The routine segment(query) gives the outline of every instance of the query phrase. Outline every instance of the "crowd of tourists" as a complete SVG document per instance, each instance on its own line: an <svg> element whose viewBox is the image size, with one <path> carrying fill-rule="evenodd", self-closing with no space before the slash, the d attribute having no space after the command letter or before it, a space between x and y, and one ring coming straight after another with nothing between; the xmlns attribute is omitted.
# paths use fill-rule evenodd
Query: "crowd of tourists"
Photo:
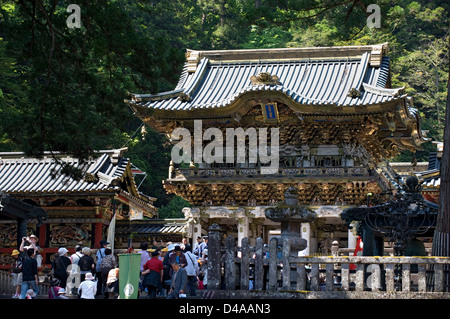
<svg viewBox="0 0 450 319"><path fill-rule="evenodd" d="M189 296L196 296L198 289L206 289L207 285L207 261L208 257L207 242L207 237L202 238L198 237L196 243L192 246L185 240L181 243L173 243L169 242L166 247L162 248L155 245L150 249L148 249L148 243L144 242L140 245L141 265L140 291L147 294L148 298L165 297L169 299L174 299L183 298Z"/></svg>
<svg viewBox="0 0 450 319"><path fill-rule="evenodd" d="M140 249L135 250L132 246L126 251L136 253L141 254L139 286L139 293L140 297L146 296L150 299L160 298L175 299L197 296L197 289L207 289L207 269L208 251L207 247L208 237L197 237L195 244L191 246L185 238L181 243L168 242L164 245L154 242L150 248L148 242L140 242ZM51 263L49 299L70 299L66 295L71 295L81 299L94 299L98 298L113 299L119 298L119 263L107 241L101 239L99 248L94 255L89 247L76 246L73 254L69 255L68 249L60 246ZM11 270L15 292L12 298L25 299L35 299L39 291L38 266L39 246L37 245L38 239L35 235L23 238L19 250L14 250L11 255L14 259Z"/></svg>

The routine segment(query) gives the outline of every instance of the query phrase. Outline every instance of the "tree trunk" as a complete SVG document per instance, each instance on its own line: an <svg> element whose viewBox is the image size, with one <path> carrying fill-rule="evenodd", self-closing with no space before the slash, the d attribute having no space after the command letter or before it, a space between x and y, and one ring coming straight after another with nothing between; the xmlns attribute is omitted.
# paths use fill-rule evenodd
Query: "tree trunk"
<svg viewBox="0 0 450 319"><path fill-rule="evenodd" d="M433 240L432 255L435 256L441 256L450 257L450 161L450 95L449 97L450 89L450 72L447 84L447 98L445 114L444 140L443 151L440 167L440 184L439 207L439 211ZM449 277L448 273L445 277L444 288L446 284L447 286L444 291L449 291Z"/></svg>

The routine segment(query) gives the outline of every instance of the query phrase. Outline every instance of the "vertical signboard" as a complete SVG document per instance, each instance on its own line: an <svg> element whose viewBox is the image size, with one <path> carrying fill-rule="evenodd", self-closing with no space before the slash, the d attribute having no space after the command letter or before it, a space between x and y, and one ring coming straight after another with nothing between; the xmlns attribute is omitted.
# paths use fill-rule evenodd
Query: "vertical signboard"
<svg viewBox="0 0 450 319"><path fill-rule="evenodd" d="M119 285L120 299L138 299L138 294L139 281L141 254L119 254Z"/></svg>
<svg viewBox="0 0 450 319"><path fill-rule="evenodd" d="M265 122L278 122L278 112L277 103L274 102L272 103L261 104L263 116Z"/></svg>

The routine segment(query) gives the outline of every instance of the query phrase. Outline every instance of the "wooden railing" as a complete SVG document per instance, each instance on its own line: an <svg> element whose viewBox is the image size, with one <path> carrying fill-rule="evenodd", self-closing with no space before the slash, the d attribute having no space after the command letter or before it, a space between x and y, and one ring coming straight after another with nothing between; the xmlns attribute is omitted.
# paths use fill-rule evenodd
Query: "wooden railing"
<svg viewBox="0 0 450 319"><path fill-rule="evenodd" d="M16 288L12 285L12 274L9 272L0 270L0 295L14 295L15 291ZM50 285L47 283L41 283L41 281L38 285L39 290L37 298L44 297L48 297L49 293Z"/></svg>
<svg viewBox="0 0 450 319"><path fill-rule="evenodd" d="M249 290L265 292L282 291L286 292L315 291L331 292L335 291L406 292L444 292L449 291L449 287L444 284L447 280L450 258L444 257L343 256L300 257L292 256L289 241L283 242L280 250L277 238L272 238L268 246L264 244L262 238L257 238L254 246L250 246L248 238L243 238L240 248L235 246L235 238L230 236L226 238L224 246L220 245L220 235L216 235L216 231L210 231L208 245L208 290Z"/></svg>

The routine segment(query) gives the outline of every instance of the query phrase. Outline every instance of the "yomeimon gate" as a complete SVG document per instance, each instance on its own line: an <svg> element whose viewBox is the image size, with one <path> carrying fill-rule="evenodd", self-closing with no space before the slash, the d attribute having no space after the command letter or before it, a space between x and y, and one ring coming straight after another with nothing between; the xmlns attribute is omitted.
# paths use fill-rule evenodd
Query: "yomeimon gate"
<svg viewBox="0 0 450 319"><path fill-rule="evenodd" d="M392 158L401 150L416 151L427 139L421 134L419 114L402 88L391 88L388 43L376 45L332 47L205 51L187 50L186 61L178 83L173 91L151 94L131 94L127 103L139 118L152 128L167 135L175 144L179 142L172 132L177 128L188 129L194 145L199 134L203 137L203 150L213 138L203 136L209 128L219 129L224 137L228 128L279 130L279 161L276 169L269 174L262 171L268 165L261 161L240 163L196 162L193 154L191 164L170 165L169 176L164 182L165 189L188 200L193 206L183 211L190 222L191 231L190 235L194 238L206 231L211 223L217 223L229 234L252 238L261 237L267 241L279 225L265 218L264 209L284 200L285 191L292 186L297 190L297 202L318 213L316 221L301 226L302 236L308 240L309 253L326 252L334 239L354 247L355 238L339 216L344 208L366 204L369 194L380 195L390 188L389 173L382 164L384 159Z"/></svg>

